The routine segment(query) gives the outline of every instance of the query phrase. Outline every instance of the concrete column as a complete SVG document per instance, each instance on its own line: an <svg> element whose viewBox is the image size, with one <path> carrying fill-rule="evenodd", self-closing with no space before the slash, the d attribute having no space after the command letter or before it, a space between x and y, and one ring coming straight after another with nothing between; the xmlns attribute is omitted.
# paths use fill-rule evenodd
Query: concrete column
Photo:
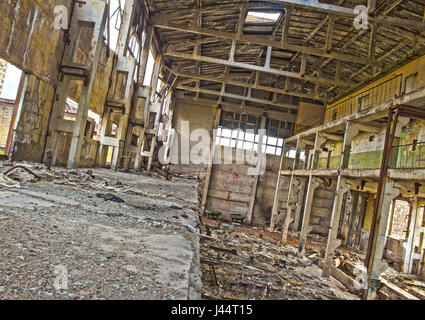
<svg viewBox="0 0 425 320"><path fill-rule="evenodd" d="M344 194L350 189L350 185L346 179L339 174L337 182L336 193L334 201L330 224L328 237L323 270L323 277L329 277L331 272L333 255L336 248L341 245L341 240L337 239L337 234L339 222L340 220ZM359 134L359 129L348 120L346 123L345 133L343 141L343 147L340 162L340 169L348 168L351 149L351 144L354 137Z"/></svg>
<svg viewBox="0 0 425 320"><path fill-rule="evenodd" d="M136 169L140 168L141 164L142 156L142 151L146 136L145 135L147 125L148 125L146 121L145 120L145 124L141 130L139 138L137 144L137 148L135 161L134 168ZM151 88L149 87L143 87L144 91L144 93L139 93L139 97L144 97L145 99L145 104L144 108L146 112L145 111L145 115L144 119L148 118L146 114L149 114L149 109L150 103L149 98L151 94ZM128 144L129 142L129 138L127 138Z"/></svg>
<svg viewBox="0 0 425 320"><path fill-rule="evenodd" d="M352 190L353 198L350 215L348 223L348 231L346 236L345 243L347 246L351 246L353 242L354 226L358 210L359 202L361 202L361 198L359 192L353 191Z"/></svg>
<svg viewBox="0 0 425 320"><path fill-rule="evenodd" d="M124 152L127 156L130 152L130 145L132 136L133 128L136 126L131 122L136 120L136 112L139 105L139 101L144 98L145 103L144 106L144 116L145 124L142 128L138 139L136 155L134 167L136 169L141 166L141 154L145 138L146 127L147 125L146 119L149 114L149 107L151 91L151 87L144 87L143 84L146 73L147 64L152 40L153 32L153 26L148 26L146 32L139 63L138 76L138 83L136 88L131 111L130 118L130 122L127 130L125 150Z"/></svg>
<svg viewBox="0 0 425 320"><path fill-rule="evenodd" d="M125 56L127 52L127 45L130 39L130 33L135 12L136 11L135 0L126 0L121 24L116 48L115 53L116 51L117 56Z"/></svg>
<svg viewBox="0 0 425 320"><path fill-rule="evenodd" d="M155 102L155 96L159 78L162 62L162 58L163 57L160 56L156 57L155 62L151 84L151 89L152 87L150 100L151 104ZM152 163L155 150L156 146L156 135L155 133L152 137L150 153L149 153L147 169L148 173L151 169ZM158 121L156 120L159 120L161 115L157 113L154 130L155 132L157 131ZM149 115L148 117L148 123L149 121ZM161 110L161 108L158 109ZM158 113L160 112L159 110Z"/></svg>
<svg viewBox="0 0 425 320"><path fill-rule="evenodd" d="M304 214L299 242L299 254L304 256L305 247L307 239L307 235L311 232L312 228L310 225L310 221L311 213L313 198L315 190L319 187L320 183L316 178L310 175L307 188L307 192L305 200Z"/></svg>
<svg viewBox="0 0 425 320"><path fill-rule="evenodd" d="M299 186L300 181L293 175L292 174L289 186L288 198L287 203L287 210L284 222L282 228L282 243L286 242L288 233L289 224L294 221L293 217L292 216L292 210L294 206L294 199L295 191Z"/></svg>
<svg viewBox="0 0 425 320"><path fill-rule="evenodd" d="M355 124L347 120L346 124L345 133L343 143L343 149L341 155L340 169L344 169L348 168L349 164L351 150L351 146L353 138L358 135L360 131L358 126Z"/></svg>
<svg viewBox="0 0 425 320"><path fill-rule="evenodd" d="M416 232L418 210L418 201L416 197L413 201L410 201L411 210L410 211L410 222L408 230L408 237L407 242L403 243L403 246L406 250L405 255L403 261L403 273L410 274L412 270L413 262L415 236Z"/></svg>
<svg viewBox="0 0 425 320"><path fill-rule="evenodd" d="M300 182L300 186L298 187L298 191L295 208L294 219L292 230L297 231L299 230L300 226L300 218L302 210L302 204L304 200L303 198L304 196L306 185L305 181Z"/></svg>
<svg viewBox="0 0 425 320"><path fill-rule="evenodd" d="M298 135L297 139L296 150L295 158L293 166L293 170L295 170L299 169L300 157L301 150L302 146L302 141L300 137Z"/></svg>
<svg viewBox="0 0 425 320"><path fill-rule="evenodd" d="M261 173L261 169L260 168L264 165L265 165L262 160L263 160L263 155L264 155L262 150L264 133L263 130L265 129L266 123L267 118L264 116L262 116L260 128L259 141L257 151L258 161L257 165L259 172L253 178L253 182L251 188L250 200L249 201L247 217L247 222L248 224L252 224L253 212L257 193L257 189L259 178L259 174Z"/></svg>
<svg viewBox="0 0 425 320"><path fill-rule="evenodd" d="M78 168L83 143L85 130L87 122L89 106L90 105L94 82L103 44L103 34L105 29L107 14L107 3L103 1L91 1L86 3L83 7L75 6L73 18L71 22L70 32L74 40L74 45L78 44L77 40L81 21L91 20L95 23L91 48L88 58L89 61L86 66L88 73L85 83L81 89L79 105L77 113L75 125L71 142L67 167L70 168ZM74 54L72 48L68 48L64 53L65 61L72 60L69 56Z"/></svg>
<svg viewBox="0 0 425 320"><path fill-rule="evenodd" d="M281 172L285 167L286 154L288 150L288 146L284 145L282 150L282 154L280 164L276 186L274 197L273 205L272 209L271 218L269 229L272 233L273 232L275 228L277 215L279 214L279 200L280 188L282 179Z"/></svg>
<svg viewBox="0 0 425 320"><path fill-rule="evenodd" d="M221 111L220 107L217 107L214 124L212 142L211 140L210 156L204 183L202 197L201 202L200 213L203 214L205 213L207 199L211 176L213 164L214 155L216 147L215 140L216 142L216 130L219 124L220 119L221 115Z"/></svg>
<svg viewBox="0 0 425 320"><path fill-rule="evenodd" d="M376 243L372 258L372 266L369 266L369 270L368 273L369 277L368 281L367 298L369 300L375 299L377 290L379 286L379 275L388 268L388 265L383 259L388 229L388 224L390 217L390 211L393 200L400 195L400 189L396 188L394 181L387 178L385 182L383 198L379 218L377 222L378 226Z"/></svg>
<svg viewBox="0 0 425 320"><path fill-rule="evenodd" d="M331 218L327 243L325 256L322 277L329 277L331 272L333 256L335 249L341 245L341 240L337 239L337 235L338 227L340 219L343 202L344 194L350 189L350 185L346 179L339 175L337 184L336 191Z"/></svg>

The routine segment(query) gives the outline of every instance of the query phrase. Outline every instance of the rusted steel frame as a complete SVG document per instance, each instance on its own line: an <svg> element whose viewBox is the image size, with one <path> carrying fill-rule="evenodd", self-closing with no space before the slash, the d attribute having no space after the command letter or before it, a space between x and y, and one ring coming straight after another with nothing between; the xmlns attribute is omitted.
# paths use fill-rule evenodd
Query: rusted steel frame
<svg viewBox="0 0 425 320"><path fill-rule="evenodd" d="M380 215L380 211L382 206L385 184L388 172L389 162L391 151L396 129L400 110L398 105L390 108L389 111L387 125L384 148L379 177L377 194L373 213L371 229L369 238L366 258L365 265L368 271L368 275L370 275L372 270L373 261L373 257L375 252L376 241L377 237L377 221L379 221Z"/></svg>

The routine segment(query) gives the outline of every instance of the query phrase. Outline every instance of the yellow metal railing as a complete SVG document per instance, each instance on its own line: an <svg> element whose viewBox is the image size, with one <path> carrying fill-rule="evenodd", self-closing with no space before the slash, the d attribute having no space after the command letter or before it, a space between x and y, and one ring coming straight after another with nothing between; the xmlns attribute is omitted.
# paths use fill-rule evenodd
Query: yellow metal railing
<svg viewBox="0 0 425 320"><path fill-rule="evenodd" d="M336 120L365 109L371 106L386 102L401 95L402 89L402 75L400 74L386 81L347 99L341 102L331 106L326 109L325 122L328 122Z"/></svg>

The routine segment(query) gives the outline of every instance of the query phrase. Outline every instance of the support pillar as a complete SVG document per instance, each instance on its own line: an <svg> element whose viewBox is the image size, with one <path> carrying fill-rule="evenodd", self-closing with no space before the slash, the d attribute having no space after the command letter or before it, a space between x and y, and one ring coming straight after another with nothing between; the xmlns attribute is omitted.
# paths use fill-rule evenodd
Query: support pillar
<svg viewBox="0 0 425 320"><path fill-rule="evenodd" d="M403 245L406 250L405 255L403 261L403 273L409 274L412 272L413 262L413 257L415 252L414 247L416 230L417 225L416 220L417 222L418 208L418 201L416 197L414 200L410 201L411 210L410 211L410 222L408 230L408 237L407 242L403 244Z"/></svg>
<svg viewBox="0 0 425 320"><path fill-rule="evenodd" d="M135 0L127 0L125 4L124 13L122 19L116 50L114 69L112 73L111 84L108 93L106 105L107 119L102 123L101 138L101 165L103 165L104 158L102 153L105 146L110 146L114 147L112 159L112 169L117 170L120 165L121 160L124 154L124 149L127 136L126 136L132 103L133 91L133 81L136 69L137 60L132 57L127 57L128 45L132 29L134 16L136 11ZM104 130L104 126L107 128L112 127L110 114L114 110L119 116L118 128L116 137L106 137L105 134L108 130Z"/></svg>
<svg viewBox="0 0 425 320"><path fill-rule="evenodd" d="M337 238L338 227L340 219L344 196L345 193L350 190L350 185L347 179L343 178L339 172L337 183L335 199L334 200L329 229L324 263L322 275L325 277L330 277L333 257L335 249L340 246L342 241ZM347 121L346 125L342 151L340 162L340 169L348 168L352 140L359 133L359 129L349 121Z"/></svg>
<svg viewBox="0 0 425 320"><path fill-rule="evenodd" d="M369 276L367 294L367 299L372 300L376 298L377 289L379 288L379 275L388 268L388 264L383 259L386 242L388 222L389 222L392 202L396 198L400 196L400 189L396 188L394 182L387 178L385 183L384 192L382 199L382 205L380 209L380 213L377 228L377 232L375 249L372 257L371 255L372 265L368 270Z"/></svg>
<svg viewBox="0 0 425 320"><path fill-rule="evenodd" d="M271 219L269 229L272 233L274 231L276 223L276 219L279 212L278 213L279 203L279 197L282 178L281 172L284 168L285 164L285 159L287 150L287 146L284 144L282 151L282 154L280 163L280 167L278 172L278 176L276 186L274 197L273 205L271 215Z"/></svg>
<svg viewBox="0 0 425 320"><path fill-rule="evenodd" d="M253 178L253 182L251 188L250 198L248 208L247 218L247 222L248 224L252 224L253 213L257 192L257 188L259 179L259 175L261 171L260 169L264 164L262 160L263 160L263 149L262 151L263 143L264 131L266 124L266 120L268 119L264 116L262 116L260 129L259 136L259 141L257 150L258 162L257 167L258 165L259 172Z"/></svg>
<svg viewBox="0 0 425 320"><path fill-rule="evenodd" d="M215 120L213 130L213 137L211 142L210 155L209 161L205 178L201 202L200 213L203 214L205 213L207 199L211 176L213 164L215 150L216 148L216 130L219 124L220 119L221 115L221 109L219 105L216 110Z"/></svg>
<svg viewBox="0 0 425 320"><path fill-rule="evenodd" d="M292 210L295 204L294 201L295 190L299 187L300 181L293 175L292 174L289 186L288 198L287 203L287 210L284 222L282 228L282 243L286 242L288 234L288 230L290 223L294 221L294 219L292 216Z"/></svg>
<svg viewBox="0 0 425 320"><path fill-rule="evenodd" d="M302 211L302 204L304 200L304 197L306 185L305 181L302 181L299 186L298 191L294 216L294 220L292 230L296 232L300 229L300 223L301 223L300 219Z"/></svg>
<svg viewBox="0 0 425 320"><path fill-rule="evenodd" d="M151 87L143 86L151 45L153 34L153 26L149 25L146 30L146 36L144 41L140 58L138 76L138 82L135 91L133 102L131 110L129 123L127 131L124 153L125 156L130 156L131 152L131 141L133 133L133 129L136 127L140 127L140 132L137 144L134 166L134 170L140 168L141 164L143 145L145 141L145 135L148 124L149 109L151 92ZM139 109L143 115L141 119L137 118L138 113Z"/></svg>
<svg viewBox="0 0 425 320"><path fill-rule="evenodd" d="M335 249L340 246L342 241L339 239L337 239L338 226L340 219L343 202L344 194L349 191L351 185L349 184L347 180L340 175L338 179L333 207L330 224L325 256L322 276L329 278L330 276L332 266L332 262Z"/></svg>
<svg viewBox="0 0 425 320"><path fill-rule="evenodd" d="M311 212L313 199L315 190L320 186L319 180L311 175L310 175L307 188L307 195L306 193L304 212L302 225L300 237L299 242L299 248L298 250L300 255L304 255L306 242L307 242L307 235L312 231L312 227L310 225Z"/></svg>
<svg viewBox="0 0 425 320"><path fill-rule="evenodd" d="M79 165L80 158L88 116L88 112L92 94L96 73L100 58L103 42L103 34L105 29L107 14L107 2L99 0L86 1L82 6L75 6L69 32L72 38L69 45L65 48L64 60L67 68L73 69L73 73L78 71L73 68L82 68L86 71L87 76L81 89L79 105L72 137L67 166L69 168L77 168ZM94 24L92 41L90 46L91 50L88 56L87 63L84 65L75 64L77 51L75 47L80 40L81 26L81 21L93 23Z"/></svg>

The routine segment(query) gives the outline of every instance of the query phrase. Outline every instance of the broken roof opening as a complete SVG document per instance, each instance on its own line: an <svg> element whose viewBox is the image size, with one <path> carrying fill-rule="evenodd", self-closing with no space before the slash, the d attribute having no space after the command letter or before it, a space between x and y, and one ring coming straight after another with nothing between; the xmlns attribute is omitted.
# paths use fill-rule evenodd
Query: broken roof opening
<svg viewBox="0 0 425 320"><path fill-rule="evenodd" d="M244 27L244 33L269 34L272 32L281 15L282 15L282 11L270 10L266 11L262 10L263 11L257 10L249 10L246 17Z"/></svg>
<svg viewBox="0 0 425 320"><path fill-rule="evenodd" d="M270 11L266 12L262 11L248 11L247 17L246 18L245 23L255 24L259 23L260 24L274 24L279 18L281 14L281 12L275 11Z"/></svg>

